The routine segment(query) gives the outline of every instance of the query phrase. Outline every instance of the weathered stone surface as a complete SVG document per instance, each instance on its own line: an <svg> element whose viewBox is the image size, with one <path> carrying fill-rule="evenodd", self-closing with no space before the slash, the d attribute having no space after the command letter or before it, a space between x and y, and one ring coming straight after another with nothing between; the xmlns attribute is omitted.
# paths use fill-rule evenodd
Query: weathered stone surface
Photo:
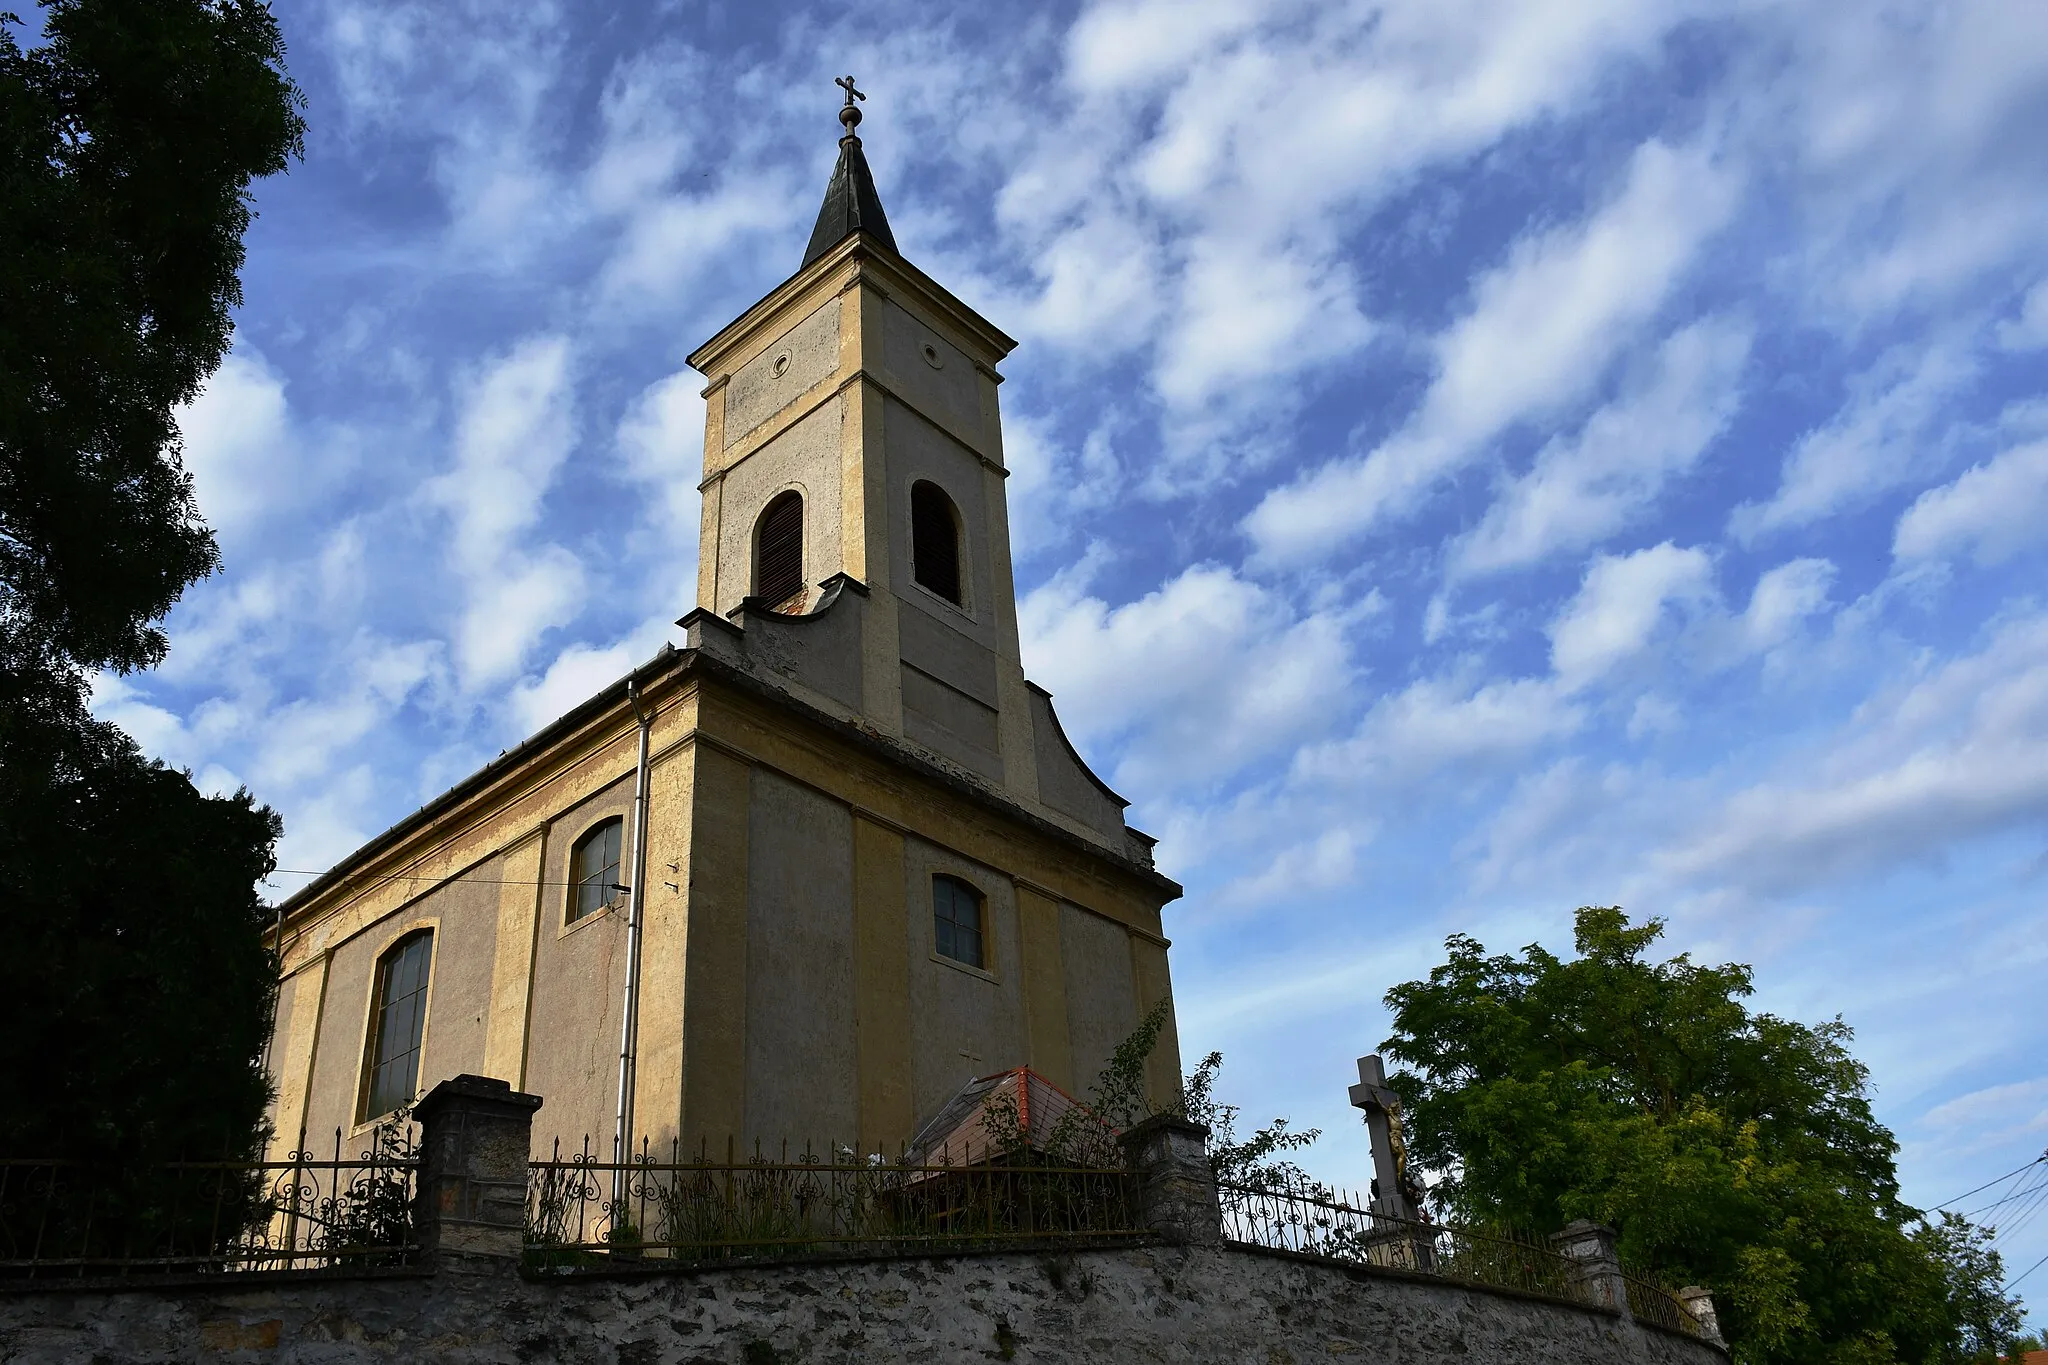
<svg viewBox="0 0 2048 1365"><path fill-rule="evenodd" d="M1727 1357L1711 1346L1632 1324L1614 1314L1388 1273L1228 1248L1182 1246L854 1261L597 1278L436 1275L92 1292L0 1292L0 1361L58 1365L123 1365L144 1362L563 1362L617 1365L850 1365L856 1362L1173 1362L1286 1365L1339 1360L1347 1365L1622 1365L1722 1365Z"/></svg>

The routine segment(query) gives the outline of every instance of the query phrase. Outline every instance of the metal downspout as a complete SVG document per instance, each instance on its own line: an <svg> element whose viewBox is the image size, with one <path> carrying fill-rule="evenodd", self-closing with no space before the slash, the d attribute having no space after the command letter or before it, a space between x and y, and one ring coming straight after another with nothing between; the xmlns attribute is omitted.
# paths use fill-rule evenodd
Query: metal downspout
<svg viewBox="0 0 2048 1365"><path fill-rule="evenodd" d="M627 1209L629 1186L627 1167L633 1158L629 1139L634 1124L637 1036L648 821L650 732L653 713L642 708L638 679L629 681L627 695L639 727L633 821L633 870L628 892L628 958L623 1010L615 1136L612 1235L621 1237L630 1221Z"/></svg>

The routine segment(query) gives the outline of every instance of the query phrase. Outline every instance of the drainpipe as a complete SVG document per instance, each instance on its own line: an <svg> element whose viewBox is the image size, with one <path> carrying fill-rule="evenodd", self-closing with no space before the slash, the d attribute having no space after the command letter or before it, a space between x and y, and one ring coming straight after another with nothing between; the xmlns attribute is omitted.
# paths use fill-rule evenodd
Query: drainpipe
<svg viewBox="0 0 2048 1365"><path fill-rule="evenodd" d="M638 725L638 746L633 821L633 871L628 893L627 976L624 995L614 1153L616 1167L613 1184L613 1232L619 1236L628 1220L626 1210L629 1184L626 1167L632 1158L630 1136L634 1122L637 1036L648 822L650 730L654 712L643 708L638 680L628 681L628 697Z"/></svg>

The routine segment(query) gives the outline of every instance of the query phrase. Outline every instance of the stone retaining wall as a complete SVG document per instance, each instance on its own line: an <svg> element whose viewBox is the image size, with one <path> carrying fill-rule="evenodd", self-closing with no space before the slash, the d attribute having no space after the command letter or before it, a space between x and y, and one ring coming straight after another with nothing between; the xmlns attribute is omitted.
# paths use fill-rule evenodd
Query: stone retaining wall
<svg viewBox="0 0 2048 1365"><path fill-rule="evenodd" d="M1726 1365L1717 1348L1583 1306L1447 1284L1422 1277L1238 1248L1158 1245L1050 1254L1015 1252L705 1270L557 1276L457 1271L100 1291L0 1291L0 1362L42 1365L129 1365L234 1361L329 1365L359 1362L563 1362L570 1365L873 1365L878 1362L1187 1362L1191 1365L1300 1365L1325 1361L1476 1365Z"/></svg>

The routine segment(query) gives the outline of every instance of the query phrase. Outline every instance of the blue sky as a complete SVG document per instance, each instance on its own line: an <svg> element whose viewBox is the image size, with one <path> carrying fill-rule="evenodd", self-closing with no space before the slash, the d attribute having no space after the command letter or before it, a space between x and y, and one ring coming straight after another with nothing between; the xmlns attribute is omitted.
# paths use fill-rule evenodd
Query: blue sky
<svg viewBox="0 0 2048 1365"><path fill-rule="evenodd" d="M867 152L905 254L1021 341L1003 389L1026 664L1189 894L1168 916L1187 1061L1221 1047L1227 1096L1329 1130L1313 1164L1335 1180L1363 1181L1363 1138L1343 1101L1353 1059L1385 1036L1381 992L1437 962L1446 933L1566 948L1573 906L1608 902L1669 919L1671 948L1756 964L1763 1006L1809 1020L1845 1015L1899 1137L1909 1198L1933 1204L2048 1146L2048 879L2048 363L2048 12L2030 0L1858 5L1559 0L1273 3L1145 0L1064 6L394 4L307 1L280 8L312 128L305 163L260 188L235 354L184 418L188 456L225 565L178 607L164 667L100 685L98 707L212 790L246 786L285 815L282 867L317 870L654 651L693 601L702 402L681 357L796 267L835 153L835 74L862 78ZM2048 1218L2004 1244L2016 1271L2048 1251Z"/></svg>

